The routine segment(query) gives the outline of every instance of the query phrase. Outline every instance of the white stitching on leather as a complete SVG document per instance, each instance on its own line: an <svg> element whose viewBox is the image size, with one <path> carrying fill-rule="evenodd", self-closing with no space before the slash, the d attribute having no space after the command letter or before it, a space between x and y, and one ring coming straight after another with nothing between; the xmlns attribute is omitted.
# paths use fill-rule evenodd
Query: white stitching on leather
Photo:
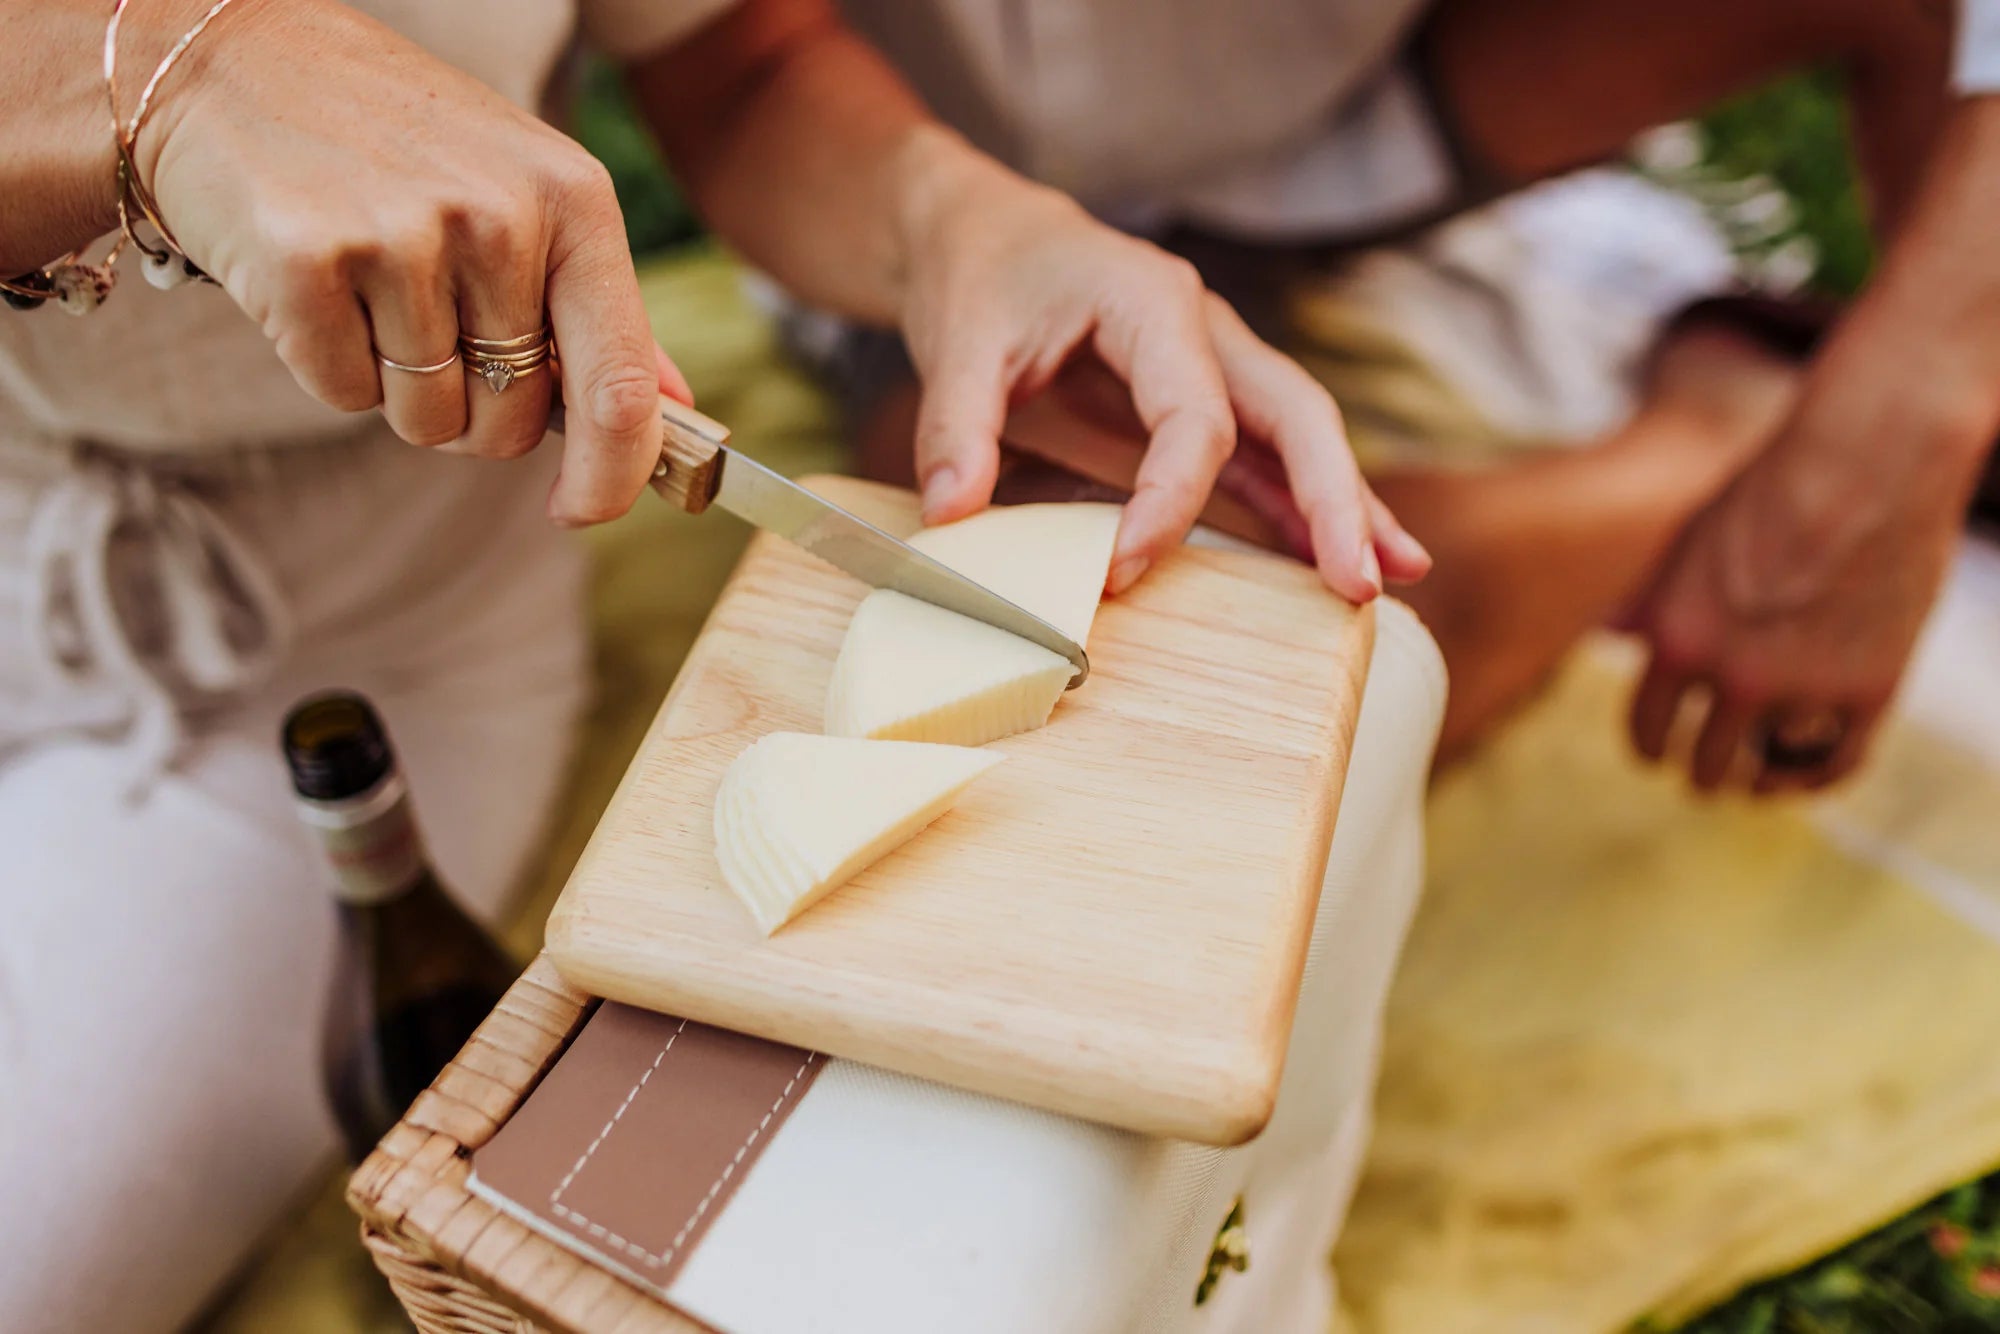
<svg viewBox="0 0 2000 1334"><path fill-rule="evenodd" d="M654 1267L663 1266L675 1257L688 1235L762 1133L793 1092L801 1078L816 1059L818 1053L809 1053L771 1106L743 1142L674 1237L671 1246L657 1256L560 1202L562 1194L568 1190L635 1100L639 1092L659 1068L688 1021L682 1020L646 1071L642 1073L621 1103L550 1195L550 1207L557 1216L586 1230L589 1234Z"/></svg>
<svg viewBox="0 0 2000 1334"><path fill-rule="evenodd" d="M688 1022L684 1018L669 1037L647 1070L643 1072L615 1111L551 1194L550 1201L552 1206L558 1205L561 1197L610 1133L632 1103L641 1089L659 1067Z"/></svg>
<svg viewBox="0 0 2000 1334"><path fill-rule="evenodd" d="M735 1153L673 1240L672 1247L667 1253L669 1257L678 1250L688 1233L699 1220L757 1138L782 1106L817 1055L809 1052L770 1108Z"/></svg>

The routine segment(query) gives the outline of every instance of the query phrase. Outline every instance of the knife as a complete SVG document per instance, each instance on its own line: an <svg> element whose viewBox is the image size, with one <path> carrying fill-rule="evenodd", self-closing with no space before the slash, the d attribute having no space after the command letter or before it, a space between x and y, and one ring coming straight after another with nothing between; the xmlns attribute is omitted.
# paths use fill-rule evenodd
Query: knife
<svg viewBox="0 0 2000 1334"><path fill-rule="evenodd" d="M786 539L874 588L892 590L999 628L1037 644L1067 659L1075 668L1068 689L1081 685L1090 672L1085 650L1046 621L729 446L730 429L684 404L662 397L661 414L665 428L662 455L650 483L658 494L688 514L702 514L713 504ZM558 403L551 412L551 430L563 432L564 410Z"/></svg>

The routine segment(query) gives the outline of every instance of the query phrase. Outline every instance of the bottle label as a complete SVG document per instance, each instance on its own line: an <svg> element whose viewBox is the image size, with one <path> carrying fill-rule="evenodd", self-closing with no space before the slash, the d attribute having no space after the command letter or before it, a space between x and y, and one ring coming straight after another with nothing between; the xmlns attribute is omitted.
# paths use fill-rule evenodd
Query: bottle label
<svg viewBox="0 0 2000 1334"><path fill-rule="evenodd" d="M403 775L393 772L372 790L356 798L335 802L298 800L300 817L317 832L337 876L339 897L350 904L367 905L387 901L414 886L426 869L426 854L412 815Z"/></svg>

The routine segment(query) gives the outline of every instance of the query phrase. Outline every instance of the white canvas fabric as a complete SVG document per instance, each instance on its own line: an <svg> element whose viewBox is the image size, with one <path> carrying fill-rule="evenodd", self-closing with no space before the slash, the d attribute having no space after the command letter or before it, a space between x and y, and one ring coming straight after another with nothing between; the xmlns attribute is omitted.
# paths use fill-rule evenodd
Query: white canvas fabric
<svg viewBox="0 0 2000 1334"><path fill-rule="evenodd" d="M77 463L0 450L0 920L0 1263L0 1328L11 1334L177 1330L325 1167L337 1144L320 1085L316 1042L335 932L331 867L294 815L276 737L284 708L308 690L359 687L380 707L411 780L419 819L443 878L489 920L532 853L557 795L589 690L583 551L542 514L556 454L498 465L409 448L376 421L344 443L170 467L102 456ZM209 692L187 699L185 655L165 651L208 630L261 627L273 637L225 639L243 652L207 661ZM231 533L229 566L214 571L181 547ZM244 578L275 595L262 623L238 597ZM52 569L90 569L72 593L50 598ZM146 601L144 587L170 582L174 596ZM51 530L34 561L28 531Z"/></svg>
<svg viewBox="0 0 2000 1334"><path fill-rule="evenodd" d="M909 0L839 0L847 20L884 51L942 118L1004 162L1062 189L1129 230L1183 220L1268 239L1376 226L1444 204L1455 183L1450 156L1400 56L1427 0Z"/></svg>
<svg viewBox="0 0 2000 1334"><path fill-rule="evenodd" d="M1980 95L2000 93L2000 0L1960 0L1960 29L1957 36L1954 69L1954 88L1963 95Z"/></svg>
<svg viewBox="0 0 2000 1334"><path fill-rule="evenodd" d="M673 1303L729 1334L977 1334L1323 1330L1333 1311L1330 1252L1364 1150L1383 1001L1422 882L1422 797L1446 690L1441 657L1426 631L1404 606L1385 601L1276 1112L1262 1137L1230 1151L1132 1134L848 1062L830 1061L667 1292ZM1215 1234L1238 1194L1243 1197L1252 1264L1225 1277L1200 1309L1192 1301Z"/></svg>

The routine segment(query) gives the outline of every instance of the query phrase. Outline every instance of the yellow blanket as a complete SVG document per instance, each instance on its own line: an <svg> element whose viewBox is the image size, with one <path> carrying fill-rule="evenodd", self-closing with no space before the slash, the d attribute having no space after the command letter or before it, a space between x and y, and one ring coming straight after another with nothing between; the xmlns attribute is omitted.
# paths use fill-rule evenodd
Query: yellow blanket
<svg viewBox="0 0 2000 1334"><path fill-rule="evenodd" d="M1700 799L1629 759L1620 729L1631 664L1603 651L1580 656L1546 697L1472 764L1441 781L1430 808L1428 893L1393 996L1372 1158L1335 1260L1353 1328L1363 1334L1598 1334L1649 1315L1670 1323L1756 1278L1791 1268L2000 1161L2000 949L1899 879L1837 849L1799 809ZM1907 729L1893 738L1891 777L1945 776L1924 785L1923 823L1934 849L1991 856L2000 786L1980 767L1952 764L1938 743ZM1878 809L1909 783L1881 778L1850 801Z"/></svg>

